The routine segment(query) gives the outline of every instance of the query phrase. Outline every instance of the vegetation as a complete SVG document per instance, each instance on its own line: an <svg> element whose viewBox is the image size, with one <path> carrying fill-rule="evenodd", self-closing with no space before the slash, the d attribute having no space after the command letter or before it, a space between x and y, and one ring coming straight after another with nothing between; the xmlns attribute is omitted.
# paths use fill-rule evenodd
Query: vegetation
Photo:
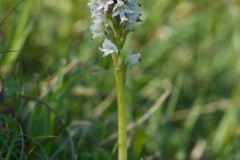
<svg viewBox="0 0 240 160"><path fill-rule="evenodd" d="M143 22L137 25L134 34L130 34L122 52L128 53L138 51L142 56L142 64L129 70L126 84L127 98L128 142L128 159L133 160L187 160L236 160L240 159L240 128L239 124L240 88L240 2L236 0L197 0L193 1L185 0L178 1L160 0L142 1ZM0 72L2 79L0 90L0 159L12 160L19 159L53 159L66 160L70 159L87 160L117 160L117 105L116 101L114 71L112 67L111 57L102 58L98 48L101 44L101 40L92 41L89 27L91 23L87 0L0 0Z"/></svg>

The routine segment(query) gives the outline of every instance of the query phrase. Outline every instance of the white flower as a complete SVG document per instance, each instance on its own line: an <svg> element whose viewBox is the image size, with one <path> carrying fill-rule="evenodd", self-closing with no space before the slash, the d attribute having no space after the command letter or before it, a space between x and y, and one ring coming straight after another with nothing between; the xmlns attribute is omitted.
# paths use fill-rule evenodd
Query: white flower
<svg viewBox="0 0 240 160"><path fill-rule="evenodd" d="M106 26L106 17L100 13L96 13L93 18L93 23L90 27L90 29L93 35L93 39L97 37L103 37L104 35L104 30Z"/></svg>
<svg viewBox="0 0 240 160"><path fill-rule="evenodd" d="M123 2L127 0L117 0L117 3L120 4L124 4L126 2Z"/></svg>
<svg viewBox="0 0 240 160"><path fill-rule="evenodd" d="M88 3L89 8L90 6L91 12L91 17L93 21L93 23L90 27L90 29L93 35L93 39L97 37L103 37L104 35L104 31L107 25L107 20L106 15L102 12L104 11L98 10L97 9L99 6L99 1L93 0L92 1Z"/></svg>
<svg viewBox="0 0 240 160"><path fill-rule="evenodd" d="M88 5L90 9L96 9L98 11L102 9L105 11L109 10L108 9L108 6L114 3L114 1L112 0L92 0L86 5Z"/></svg>
<svg viewBox="0 0 240 160"><path fill-rule="evenodd" d="M86 5L89 6L90 9L93 9L97 7L98 6L98 2L96 0L92 0Z"/></svg>
<svg viewBox="0 0 240 160"><path fill-rule="evenodd" d="M135 22L139 20L141 15L141 11L138 9L133 9L132 12L134 12L130 15L129 20L133 22Z"/></svg>
<svg viewBox="0 0 240 160"><path fill-rule="evenodd" d="M114 39L116 34L113 34L115 31L121 33L131 30L133 30L135 23L141 21L140 18L141 14L140 10L135 7L136 5L140 6L140 5L137 0L91 0L88 4L88 6L91 10L92 26L91 24L90 29L93 35L93 40L97 37L105 37L102 48L98 48L103 52L103 57L104 57L110 54L118 54L118 49L116 45L109 40L110 39ZM130 60L131 65L139 64L141 56L140 54L135 54L130 57L131 61ZM115 27L115 23L119 23L116 25L122 25L121 29L116 29L111 27ZM125 43L125 38L124 36L122 40L121 38L121 42ZM114 18L109 18L111 16ZM111 23L112 19L114 21Z"/></svg>
<svg viewBox="0 0 240 160"><path fill-rule="evenodd" d="M98 24L102 26L106 26L103 24L106 24L107 20L106 15L101 12L95 12L93 16L92 14L93 23Z"/></svg>
<svg viewBox="0 0 240 160"><path fill-rule="evenodd" d="M118 49L116 45L111 42L110 40L106 39L105 39L103 43L103 47L98 49L103 52L103 57L104 57L110 54L116 53L117 54L118 53Z"/></svg>
<svg viewBox="0 0 240 160"><path fill-rule="evenodd" d="M128 14L132 14L133 12L122 0L118 0L113 9L113 12L112 17L114 17L119 15L121 20L121 23L123 23L123 22L128 20L127 16L125 15Z"/></svg>
<svg viewBox="0 0 240 160"><path fill-rule="evenodd" d="M127 0L128 4L133 7L134 6L139 3L138 2L137 0Z"/></svg>
<svg viewBox="0 0 240 160"><path fill-rule="evenodd" d="M133 12L129 17L129 21L126 22L124 27L124 31L131 30L133 30L134 29L135 23L141 21L140 19L141 13L142 12L138 9L134 9Z"/></svg>
<svg viewBox="0 0 240 160"><path fill-rule="evenodd" d="M90 26L90 29L93 35L93 39L95 39L97 37L103 37L104 36L104 32L102 28L103 27L101 27L98 25L94 23Z"/></svg>
<svg viewBox="0 0 240 160"><path fill-rule="evenodd" d="M108 11L109 4L110 5L114 3L114 1L112 0L98 0L98 5L97 10L99 10L103 9L105 13L106 12Z"/></svg>
<svg viewBox="0 0 240 160"><path fill-rule="evenodd" d="M129 64L131 68L133 65L137 65L140 64L141 60L141 54L137 53L138 54L134 54L130 56L130 61Z"/></svg>

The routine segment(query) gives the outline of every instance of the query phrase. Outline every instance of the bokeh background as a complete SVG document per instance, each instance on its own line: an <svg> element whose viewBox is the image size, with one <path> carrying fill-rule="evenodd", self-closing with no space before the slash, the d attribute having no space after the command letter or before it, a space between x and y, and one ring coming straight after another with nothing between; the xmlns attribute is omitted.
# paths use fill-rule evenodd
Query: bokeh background
<svg viewBox="0 0 240 160"><path fill-rule="evenodd" d="M129 148L129 160L240 160L240 128L239 124L240 90L240 0L155 0L147 1L141 0L143 15L143 22L137 25L134 32L129 35L123 53L141 52L142 56L142 64L129 70L126 85L127 96ZM0 129L0 159L11 160L26 159L75 160L117 160L116 136L117 126L117 114L114 76L110 57L102 58L99 49L102 39L93 40L89 28L91 23L90 14L86 0L0 0L0 72L1 76Z"/></svg>

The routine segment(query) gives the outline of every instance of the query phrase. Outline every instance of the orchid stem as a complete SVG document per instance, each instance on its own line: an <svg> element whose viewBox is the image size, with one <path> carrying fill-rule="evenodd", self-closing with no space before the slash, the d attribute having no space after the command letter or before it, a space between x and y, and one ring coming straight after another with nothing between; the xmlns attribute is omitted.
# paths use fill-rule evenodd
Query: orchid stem
<svg viewBox="0 0 240 160"><path fill-rule="evenodd" d="M127 160L127 130L126 123L127 125L126 116L126 108L125 99L124 80L124 68L120 66L120 67L118 66L119 56L115 55L113 55L114 68L115 74L116 84L117 92L117 96L118 114L118 160Z"/></svg>

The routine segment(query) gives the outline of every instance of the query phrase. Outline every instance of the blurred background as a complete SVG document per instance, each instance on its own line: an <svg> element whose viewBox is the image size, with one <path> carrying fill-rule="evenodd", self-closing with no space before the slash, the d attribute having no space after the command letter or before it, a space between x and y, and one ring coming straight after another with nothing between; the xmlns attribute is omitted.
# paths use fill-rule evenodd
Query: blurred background
<svg viewBox="0 0 240 160"><path fill-rule="evenodd" d="M240 160L240 154L240 62L240 0L157 0L145 1L141 0L143 15L143 22L137 25L134 32L129 35L123 53L141 52L142 56L142 64L129 70L126 85L127 96L129 148L129 160ZM87 4L87 0L0 0L0 72L1 76L0 95L0 159L13 160L23 159L82 160L117 160L116 136L117 126L117 114L114 76L112 66L111 57L102 58L98 49L103 39L92 40L92 35L89 29L91 23L90 14Z"/></svg>

